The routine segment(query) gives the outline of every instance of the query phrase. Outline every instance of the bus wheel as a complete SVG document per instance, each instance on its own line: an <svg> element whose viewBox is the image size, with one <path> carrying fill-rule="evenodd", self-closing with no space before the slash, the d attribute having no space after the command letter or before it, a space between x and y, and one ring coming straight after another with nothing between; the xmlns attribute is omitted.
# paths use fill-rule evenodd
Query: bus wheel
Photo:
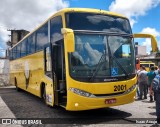
<svg viewBox="0 0 160 127"><path fill-rule="evenodd" d="M46 91L45 86L46 85L42 84L42 99L45 104L46 104Z"/></svg>
<svg viewBox="0 0 160 127"><path fill-rule="evenodd" d="M17 85L17 79L15 77L15 83L16 91L18 91L19 93L20 89Z"/></svg>

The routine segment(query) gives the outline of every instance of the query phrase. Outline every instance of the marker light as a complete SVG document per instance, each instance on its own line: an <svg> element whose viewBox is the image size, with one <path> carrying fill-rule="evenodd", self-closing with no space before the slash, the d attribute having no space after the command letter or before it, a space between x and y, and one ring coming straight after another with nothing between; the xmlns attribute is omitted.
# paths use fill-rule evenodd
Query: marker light
<svg viewBox="0 0 160 127"><path fill-rule="evenodd" d="M77 103L75 103L75 107L78 107L79 104Z"/></svg>

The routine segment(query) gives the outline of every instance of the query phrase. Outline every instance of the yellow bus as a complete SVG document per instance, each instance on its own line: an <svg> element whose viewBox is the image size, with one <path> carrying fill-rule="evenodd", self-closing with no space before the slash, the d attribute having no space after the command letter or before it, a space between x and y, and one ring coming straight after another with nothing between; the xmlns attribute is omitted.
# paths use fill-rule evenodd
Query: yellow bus
<svg viewBox="0 0 160 127"><path fill-rule="evenodd" d="M135 55L133 37L129 21L127 18L118 14L106 11L94 9L72 8L67 8L58 12L52 16L41 25L33 31L31 32L19 42L10 50L10 60L11 58L10 67L11 70L10 75L10 82L16 86L17 90L22 89L35 95L42 98L46 104L52 106L56 105L64 107L66 110L75 111L94 109L108 107L125 104L133 102L135 98L136 84L135 61Z"/></svg>
<svg viewBox="0 0 160 127"><path fill-rule="evenodd" d="M145 70L149 72L151 67L154 66L155 68L155 63L154 63L151 61L140 61L140 66L143 66L147 69Z"/></svg>

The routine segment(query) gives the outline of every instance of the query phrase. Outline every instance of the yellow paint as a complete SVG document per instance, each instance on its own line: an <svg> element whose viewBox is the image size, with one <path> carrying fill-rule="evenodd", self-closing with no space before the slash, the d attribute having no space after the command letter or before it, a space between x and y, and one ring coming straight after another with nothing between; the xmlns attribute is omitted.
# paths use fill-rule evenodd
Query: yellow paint
<svg viewBox="0 0 160 127"><path fill-rule="evenodd" d="M40 87L41 89L41 83L43 83L47 84L46 87L46 94L50 94L53 95L53 85L52 80L46 77L44 73L44 58L43 51L41 51L36 53L19 59L11 61L10 64L10 74L11 74L10 78L10 82L11 84L15 84L15 79L16 77L18 87L31 93L39 97L41 97L41 92ZM26 90L26 85L25 68L25 62L28 62L30 74L29 75L29 84L27 89ZM53 99L52 104L48 104L50 105L53 105L54 103L54 96L52 97ZM52 83L52 88L51 86Z"/></svg>
<svg viewBox="0 0 160 127"><path fill-rule="evenodd" d="M135 33L134 36L134 38L151 38L151 40L152 52L158 52L158 50L157 41L154 35L150 34L139 33Z"/></svg>
<svg viewBox="0 0 160 127"><path fill-rule="evenodd" d="M70 77L69 72L68 53L66 49L67 49L69 45L69 42L66 42L67 38L64 42L65 58L65 63L67 91L67 101L66 110L70 110L74 111L79 110L85 110L99 108L107 107L124 104L130 103L134 101L134 99L136 88L132 91L126 94L112 97L113 96L103 97L99 97L95 98L85 97L78 95L69 90L71 87L86 91L93 94L106 94L117 93L115 92L114 91L114 85L126 85L126 90L127 90L136 83L136 76L132 79L124 81L116 82L93 83L91 83L79 82L74 80ZM52 98L52 103L48 103L46 104L54 106L54 86L53 81L45 76L44 71L44 56L43 51L42 51L14 60L10 62L11 69L10 82L15 85L15 78L17 79L17 83L20 88L29 92L39 97L41 97L40 88L41 88L41 84L42 82L46 84L46 94L51 96ZM66 26L65 22L65 18L64 16L66 12L90 12L100 14L105 14L127 18L118 14L106 11L93 9L86 9L72 8L68 8L60 11L52 16L47 20L46 19L45 23L52 18L61 15L63 20L63 25L64 29ZM25 65L26 60L28 62L29 70L29 84L27 90L26 87L25 66ZM105 99L110 99L112 98L116 98L117 102L113 104L105 104ZM22 41L39 28L42 26L40 26L26 36Z"/></svg>
<svg viewBox="0 0 160 127"><path fill-rule="evenodd" d="M140 61L140 66L145 66L147 72L149 72L152 65L153 66L155 67L155 63L151 62L153 61Z"/></svg>

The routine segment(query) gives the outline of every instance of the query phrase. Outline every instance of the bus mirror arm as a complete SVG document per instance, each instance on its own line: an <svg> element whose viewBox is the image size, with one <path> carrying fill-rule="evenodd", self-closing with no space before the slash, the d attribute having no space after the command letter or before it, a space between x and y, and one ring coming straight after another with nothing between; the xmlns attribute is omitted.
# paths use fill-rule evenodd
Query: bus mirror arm
<svg viewBox="0 0 160 127"><path fill-rule="evenodd" d="M75 50L75 44L74 33L72 29L66 28L62 28L61 31L62 35L63 33L64 39L65 47L68 53L69 52L74 52Z"/></svg>

